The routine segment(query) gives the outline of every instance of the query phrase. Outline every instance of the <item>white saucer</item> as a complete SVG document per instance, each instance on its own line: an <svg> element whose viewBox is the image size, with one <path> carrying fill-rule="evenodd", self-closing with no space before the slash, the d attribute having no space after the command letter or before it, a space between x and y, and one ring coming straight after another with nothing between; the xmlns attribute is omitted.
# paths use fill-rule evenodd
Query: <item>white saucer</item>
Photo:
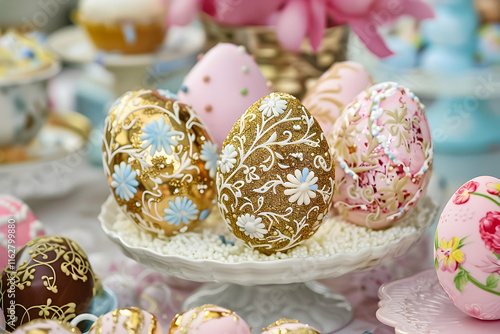
<svg viewBox="0 0 500 334"><path fill-rule="evenodd" d="M72 63L84 64L99 60L103 65L108 66L124 67L131 66L143 66L177 60L198 54L203 48L205 41L205 35L203 29L198 25L192 25L185 27L173 27L169 29L163 45L156 53L124 55L117 53L109 53L96 50L90 39L83 29L76 25L63 28L50 35L48 41L49 46L62 60Z"/></svg>
<svg viewBox="0 0 500 334"><path fill-rule="evenodd" d="M77 180L71 172L85 160L86 153L85 148L91 128L90 121L82 115L75 112L60 114L52 112L47 122L32 143L25 147L17 147L5 149L0 149L0 191L23 199L32 198L39 198L63 195L69 191L76 184Z"/></svg>
<svg viewBox="0 0 500 334"><path fill-rule="evenodd" d="M473 318L460 311L449 299L439 283L435 269L430 269L414 276L385 284L379 289L379 308L376 314L378 320L387 325L394 327L396 334L469 334L473 333L488 334L500 334L500 320L494 321L484 321Z"/></svg>
<svg viewBox="0 0 500 334"><path fill-rule="evenodd" d="M111 195L103 205L99 218L102 228L109 238L121 247L125 255L157 271L188 280L204 282L222 282L243 285L282 284L305 282L322 278L337 277L350 272L366 271L380 264L383 260L395 258L403 254L418 241L433 221L437 208L430 198L423 198L414 211L403 219L398 226L375 232L392 235L391 239L385 239L379 246L364 245L345 251L330 252L332 245L318 241L319 247L329 247L321 253L332 255L309 256L306 250L301 256L276 259L261 259L259 254L252 253L243 261L226 258L224 254L231 249L240 246L215 245L214 240L224 233L229 233L221 217L215 212L206 219L206 228L201 231L188 233L190 240L183 243L182 248L167 254L159 251L172 244L173 240L150 240L152 236L136 229L135 225L121 211L114 199ZM348 224L336 217L331 217L327 221L309 241L314 242L324 236L331 236L328 232L322 233L322 227L327 231L338 222L340 226L349 225L342 229L349 231L335 233L335 238L341 239L350 233L356 234L365 228L352 224ZM137 244L129 239L131 235L145 241L148 247ZM211 249L209 253L203 253L202 249ZM401 229L402 233L393 233L397 229ZM214 234L214 238L206 236Z"/></svg>

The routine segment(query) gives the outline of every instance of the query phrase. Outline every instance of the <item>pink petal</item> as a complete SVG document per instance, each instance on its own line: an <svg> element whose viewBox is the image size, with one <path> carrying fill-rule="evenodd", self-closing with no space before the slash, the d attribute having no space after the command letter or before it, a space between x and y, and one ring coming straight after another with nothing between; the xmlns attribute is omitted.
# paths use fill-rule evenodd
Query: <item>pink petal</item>
<svg viewBox="0 0 500 334"><path fill-rule="evenodd" d="M380 35L376 29L378 28L373 24L371 27L370 24L375 22L357 20L357 21L350 22L351 29L357 34L360 39L367 47L372 53L381 58L389 57L394 53L389 49ZM375 29L369 29L373 27Z"/></svg>
<svg viewBox="0 0 500 334"><path fill-rule="evenodd" d="M423 2L419 1L404 1L402 5L403 5L403 9L400 15L409 15L417 19L417 20L430 19L435 17L434 12L431 6Z"/></svg>
<svg viewBox="0 0 500 334"><path fill-rule="evenodd" d="M194 20L197 14L201 8L201 0L174 0L170 6L169 12L167 16L167 26L183 26L187 25Z"/></svg>
<svg viewBox="0 0 500 334"><path fill-rule="evenodd" d="M330 2L336 9L344 14L355 16L362 16L367 14L370 10L373 4L377 0L347 0L349 1L343 0L330 0Z"/></svg>
<svg viewBox="0 0 500 334"><path fill-rule="evenodd" d="M281 45L285 48L292 51L300 51L302 42L306 34L308 23L308 13L306 3L301 0L291 0L282 11L276 23L276 35Z"/></svg>
<svg viewBox="0 0 500 334"><path fill-rule="evenodd" d="M314 51L318 51L317 50L323 39L325 33L326 25L325 0L311 0L310 5L310 14L308 35L310 40L310 43Z"/></svg>
<svg viewBox="0 0 500 334"><path fill-rule="evenodd" d="M216 15L216 7L215 0L201 0L202 2L202 10L209 15L214 16Z"/></svg>

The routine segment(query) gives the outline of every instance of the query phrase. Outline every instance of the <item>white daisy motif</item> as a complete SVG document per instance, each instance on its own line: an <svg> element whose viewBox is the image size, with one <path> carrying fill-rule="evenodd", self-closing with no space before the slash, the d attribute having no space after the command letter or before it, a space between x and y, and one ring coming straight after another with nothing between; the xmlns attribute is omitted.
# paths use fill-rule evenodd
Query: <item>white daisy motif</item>
<svg viewBox="0 0 500 334"><path fill-rule="evenodd" d="M259 108L263 115L269 117L274 116L278 116L283 113L285 112L287 105L287 101L286 100L282 100L279 96L271 92L270 96L263 99Z"/></svg>
<svg viewBox="0 0 500 334"><path fill-rule="evenodd" d="M310 172L308 168L304 168L301 173L300 169L295 170L295 175L290 174L286 175L289 182L284 183L284 186L291 189L286 189L284 192L285 195L292 195L289 199L289 203L297 202L298 205L306 204L307 206L310 202L310 199L316 197L316 193L313 191L316 191L318 187L317 182L318 178L314 176L314 172Z"/></svg>
<svg viewBox="0 0 500 334"><path fill-rule="evenodd" d="M221 171L222 173L226 173L229 172L236 162L236 159L237 153L234 146L231 144L227 145L226 145L222 151L219 162Z"/></svg>
<svg viewBox="0 0 500 334"><path fill-rule="evenodd" d="M265 225L262 223L262 219L249 214L245 214L237 218L236 224L240 227L240 231L244 232L248 236L252 239L256 238L261 239L269 232L265 229Z"/></svg>
<svg viewBox="0 0 500 334"><path fill-rule="evenodd" d="M211 178L215 177L216 172L217 168L217 164L219 157L219 155L217 151L217 145L207 141L202 145L201 156L200 155L201 160L205 161L205 166L204 164L205 169L209 171L209 174Z"/></svg>

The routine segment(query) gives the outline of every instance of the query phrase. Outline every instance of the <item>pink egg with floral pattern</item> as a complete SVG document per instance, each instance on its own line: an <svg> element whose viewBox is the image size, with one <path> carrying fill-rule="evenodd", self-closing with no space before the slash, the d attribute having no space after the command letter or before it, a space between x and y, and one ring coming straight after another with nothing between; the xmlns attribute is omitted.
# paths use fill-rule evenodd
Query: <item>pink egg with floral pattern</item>
<svg viewBox="0 0 500 334"><path fill-rule="evenodd" d="M7 264L10 257L14 258L15 250L19 249L29 241L45 234L41 223L35 217L27 205L19 199L6 195L0 195L0 254L7 254L0 257L0 269L3 269Z"/></svg>
<svg viewBox="0 0 500 334"><path fill-rule="evenodd" d="M316 118L322 129L327 135L331 133L333 125L340 115L343 107L354 99L361 92L373 84L371 76L362 65L351 61L337 62L321 76L318 80L307 92L302 102L309 112Z"/></svg>
<svg viewBox="0 0 500 334"><path fill-rule="evenodd" d="M424 195L430 178L433 158L433 147L430 130L424 107L417 97L407 88L391 81L372 86L358 95L345 109L334 125L329 141L336 164L335 181L335 190L333 198L333 207L347 220L358 225L376 229L384 228L393 225L397 220L401 219L413 208Z"/></svg>
<svg viewBox="0 0 500 334"><path fill-rule="evenodd" d="M456 191L443 210L436 231L434 248L436 270L439 282L453 303L463 312L473 317L484 320L491 320L500 319L500 179L489 176L480 176L466 183Z"/></svg>
<svg viewBox="0 0 500 334"><path fill-rule="evenodd" d="M251 331L245 321L234 312L225 308L214 305L207 304L202 306L190 309L182 314L178 314L172 321L168 334L224 334L228 333L243 334L251 334Z"/></svg>

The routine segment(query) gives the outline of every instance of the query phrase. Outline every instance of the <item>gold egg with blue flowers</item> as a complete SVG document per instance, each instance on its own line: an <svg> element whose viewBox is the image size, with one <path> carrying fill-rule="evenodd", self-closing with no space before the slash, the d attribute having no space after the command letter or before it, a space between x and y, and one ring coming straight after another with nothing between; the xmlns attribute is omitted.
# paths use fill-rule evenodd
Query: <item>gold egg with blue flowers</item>
<svg viewBox="0 0 500 334"><path fill-rule="evenodd" d="M111 108L105 123L103 138L103 164L113 196L122 211L142 229L160 235L168 236L193 229L205 220L212 210L216 192L214 180L219 156L217 147L212 141L205 126L190 106L178 102L173 94L162 90L140 90L128 92L120 97Z"/></svg>

